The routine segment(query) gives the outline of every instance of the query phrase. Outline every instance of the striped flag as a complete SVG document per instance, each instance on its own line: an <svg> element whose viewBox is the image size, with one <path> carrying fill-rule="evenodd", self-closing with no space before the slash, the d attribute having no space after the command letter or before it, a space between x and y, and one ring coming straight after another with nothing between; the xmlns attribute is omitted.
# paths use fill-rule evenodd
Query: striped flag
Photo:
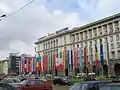
<svg viewBox="0 0 120 90"><path fill-rule="evenodd" d="M60 56L61 62L59 69L60 70L62 70L63 67L62 62L63 64L62 52L60 52Z"/></svg>
<svg viewBox="0 0 120 90"><path fill-rule="evenodd" d="M40 61L40 57L36 57L36 71L39 72L40 70L40 63L39 65Z"/></svg>
<svg viewBox="0 0 120 90"><path fill-rule="evenodd" d="M24 63L24 72L27 72L27 60L25 58Z"/></svg>
<svg viewBox="0 0 120 90"><path fill-rule="evenodd" d="M99 63L98 56L98 52L96 44L95 45L95 53L96 65L97 69L99 67Z"/></svg>
<svg viewBox="0 0 120 90"><path fill-rule="evenodd" d="M74 67L77 68L78 68L78 50L76 48L74 51Z"/></svg>
<svg viewBox="0 0 120 90"><path fill-rule="evenodd" d="M27 60L27 72L31 72L31 57L28 57Z"/></svg>
<svg viewBox="0 0 120 90"><path fill-rule="evenodd" d="M50 52L48 55L48 69L50 72L51 68L51 61Z"/></svg>
<svg viewBox="0 0 120 90"><path fill-rule="evenodd" d="M92 45L89 45L89 61L91 65L93 63L92 54Z"/></svg>
<svg viewBox="0 0 120 90"><path fill-rule="evenodd" d="M83 51L81 46L79 49L79 62L80 68L83 68L84 64L82 54L83 56Z"/></svg>
<svg viewBox="0 0 120 90"><path fill-rule="evenodd" d="M101 42L100 47L100 55L101 65L104 66L104 61L103 48L103 44Z"/></svg>
<svg viewBox="0 0 120 90"><path fill-rule="evenodd" d="M104 45L104 54L105 52L104 56L105 54L105 59L107 63L108 66L109 64L109 45L110 44L106 43Z"/></svg>

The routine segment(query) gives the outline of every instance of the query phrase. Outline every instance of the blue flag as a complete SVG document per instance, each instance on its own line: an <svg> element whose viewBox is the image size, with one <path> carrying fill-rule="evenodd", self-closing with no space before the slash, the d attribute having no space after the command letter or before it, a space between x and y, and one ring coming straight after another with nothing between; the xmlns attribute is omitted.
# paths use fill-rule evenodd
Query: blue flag
<svg viewBox="0 0 120 90"><path fill-rule="evenodd" d="M83 53L81 46L79 49L79 62L80 68L83 68L83 55L82 57Z"/></svg>
<svg viewBox="0 0 120 90"><path fill-rule="evenodd" d="M66 62L67 66L68 70L70 67L69 62L70 56L69 55L69 51L67 51L67 64Z"/></svg>
<svg viewBox="0 0 120 90"><path fill-rule="evenodd" d="M100 44L100 55L101 65L104 66L104 59L103 48L103 44Z"/></svg>

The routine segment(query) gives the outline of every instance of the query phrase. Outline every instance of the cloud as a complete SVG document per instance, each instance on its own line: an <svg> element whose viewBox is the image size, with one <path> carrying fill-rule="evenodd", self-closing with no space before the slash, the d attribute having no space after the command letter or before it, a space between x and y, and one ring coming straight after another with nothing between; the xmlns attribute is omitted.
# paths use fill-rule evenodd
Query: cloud
<svg viewBox="0 0 120 90"><path fill-rule="evenodd" d="M54 32L57 30L65 27L68 26L71 28L75 26L77 26L81 23L83 23L80 20L79 14L75 12L67 13L64 12L60 10L54 10L53 12L49 12L47 8L46 8L44 4L40 3L39 5L34 2L34 3L30 5L23 10L8 18L2 20L0 29L0 33L2 33L0 36L1 45L0 46L0 50L6 52L5 55L11 51L12 52L29 53L33 54L34 56L34 47L33 43L40 37L50 32ZM16 0L19 2L15 2L15 0L11 0L11 5L8 5L10 10L11 10L10 12L14 11L12 7L16 7L15 9L15 11L20 0ZM19 4L22 4L25 2L22 0L23 1ZM8 2L4 2L4 4L8 4ZM22 6L20 5L17 7Z"/></svg>

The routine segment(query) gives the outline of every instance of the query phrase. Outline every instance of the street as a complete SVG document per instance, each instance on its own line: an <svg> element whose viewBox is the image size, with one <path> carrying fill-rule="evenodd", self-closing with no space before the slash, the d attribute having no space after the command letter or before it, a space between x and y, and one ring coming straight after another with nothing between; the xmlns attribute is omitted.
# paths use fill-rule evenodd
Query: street
<svg viewBox="0 0 120 90"><path fill-rule="evenodd" d="M69 86L63 86L55 85L53 89L54 90L69 90Z"/></svg>

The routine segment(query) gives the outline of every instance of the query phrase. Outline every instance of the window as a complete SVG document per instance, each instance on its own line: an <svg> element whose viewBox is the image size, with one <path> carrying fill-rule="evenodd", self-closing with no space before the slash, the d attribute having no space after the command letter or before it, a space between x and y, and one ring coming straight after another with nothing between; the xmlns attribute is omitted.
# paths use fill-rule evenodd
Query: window
<svg viewBox="0 0 120 90"><path fill-rule="evenodd" d="M95 28L94 27L93 31L95 38L97 35L97 29Z"/></svg>
<svg viewBox="0 0 120 90"><path fill-rule="evenodd" d="M35 85L35 81L31 81L27 84L30 85Z"/></svg>
<svg viewBox="0 0 120 90"><path fill-rule="evenodd" d="M119 23L120 22L116 21L114 23L115 30L116 32L119 31Z"/></svg>
<svg viewBox="0 0 120 90"><path fill-rule="evenodd" d="M56 39L56 46L58 46L58 39Z"/></svg>
<svg viewBox="0 0 120 90"><path fill-rule="evenodd" d="M54 48L55 46L55 40L53 41L54 43Z"/></svg>
<svg viewBox="0 0 120 90"><path fill-rule="evenodd" d="M48 42L48 46L50 49L50 42Z"/></svg>
<svg viewBox="0 0 120 90"><path fill-rule="evenodd" d="M85 39L89 38L87 36L87 31L84 32L85 38Z"/></svg>
<svg viewBox="0 0 120 90"><path fill-rule="evenodd" d="M47 48L47 42L46 44L46 50Z"/></svg>
<svg viewBox="0 0 120 90"><path fill-rule="evenodd" d="M80 33L81 40L83 40L83 32Z"/></svg>
<svg viewBox="0 0 120 90"><path fill-rule="evenodd" d="M103 25L103 30L106 35L108 33L107 29L107 25Z"/></svg>
<svg viewBox="0 0 120 90"><path fill-rule="evenodd" d="M77 41L79 41L79 33L77 33L76 36Z"/></svg>
<svg viewBox="0 0 120 90"><path fill-rule="evenodd" d="M66 36L64 36L64 44L66 44Z"/></svg>
<svg viewBox="0 0 120 90"><path fill-rule="evenodd" d="M100 25L98 28L99 35L102 35L102 27Z"/></svg>
<svg viewBox="0 0 120 90"><path fill-rule="evenodd" d="M116 35L116 41L119 41L119 35Z"/></svg>
<svg viewBox="0 0 120 90"><path fill-rule="evenodd" d="M114 49L114 43L111 43L111 49Z"/></svg>
<svg viewBox="0 0 120 90"><path fill-rule="evenodd" d="M77 44L77 48L79 48L79 44Z"/></svg>
<svg viewBox="0 0 120 90"><path fill-rule="evenodd" d="M110 42L113 42L113 36L110 36Z"/></svg>
<svg viewBox="0 0 120 90"><path fill-rule="evenodd" d="M109 33L112 33L113 31L113 24L111 23L108 24L109 28Z"/></svg>
<svg viewBox="0 0 120 90"><path fill-rule="evenodd" d="M36 82L35 80L35 85L40 86L44 86L44 82L39 80L37 80Z"/></svg>
<svg viewBox="0 0 120 90"><path fill-rule="evenodd" d="M111 58L114 59L115 57L115 52L111 52Z"/></svg>
<svg viewBox="0 0 120 90"><path fill-rule="evenodd" d="M117 42L117 48L120 48L120 42Z"/></svg>
<svg viewBox="0 0 120 90"><path fill-rule="evenodd" d="M95 40L95 44L97 44L97 40Z"/></svg>
<svg viewBox="0 0 120 90"><path fill-rule="evenodd" d="M108 41L107 37L106 36L104 40L106 44Z"/></svg>
<svg viewBox="0 0 120 90"><path fill-rule="evenodd" d="M53 43L51 40L51 48L54 46L52 45Z"/></svg>
<svg viewBox="0 0 120 90"><path fill-rule="evenodd" d="M45 43L43 46L45 50Z"/></svg>
<svg viewBox="0 0 120 90"><path fill-rule="evenodd" d="M73 42L75 42L75 35L73 35Z"/></svg>
<svg viewBox="0 0 120 90"><path fill-rule="evenodd" d="M119 59L120 57L120 51L117 51L117 55Z"/></svg>
<svg viewBox="0 0 120 90"><path fill-rule="evenodd" d="M89 37L92 38L92 30L90 28L89 33Z"/></svg>

